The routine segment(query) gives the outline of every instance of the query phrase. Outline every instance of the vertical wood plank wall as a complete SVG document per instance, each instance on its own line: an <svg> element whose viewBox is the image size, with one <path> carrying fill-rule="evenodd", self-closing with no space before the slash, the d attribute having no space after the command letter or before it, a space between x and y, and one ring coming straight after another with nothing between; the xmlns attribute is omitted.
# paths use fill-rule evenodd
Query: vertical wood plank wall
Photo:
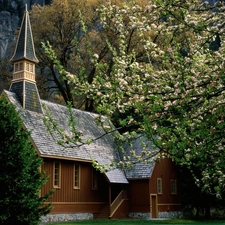
<svg viewBox="0 0 225 225"><path fill-rule="evenodd" d="M128 218L129 210L129 200L124 200L117 210L116 212L112 217L112 219L123 219Z"/></svg>
<svg viewBox="0 0 225 225"><path fill-rule="evenodd" d="M153 170L152 176L149 181L149 185L150 193L153 194L157 194L158 204L158 212L173 211L179 211L181 208L180 204L181 200L179 186L179 181L175 166L171 159L165 159L163 160L155 163L154 172ZM177 180L177 194L171 194L171 180ZM157 191L157 178L161 178L162 180L162 194L158 194Z"/></svg>
<svg viewBox="0 0 225 225"><path fill-rule="evenodd" d="M179 211L182 209L180 204L181 200L179 189L179 185L178 178L175 167L171 160L172 159L165 159L156 163L151 177L151 178L142 180L138 179L129 180L129 208L130 212L141 212L145 213L147 212L151 212L151 208L150 195L153 194L157 195L157 201L158 212L175 211ZM177 180L177 194L171 194L171 180ZM162 194L157 194L157 178L162 178Z"/></svg>
<svg viewBox="0 0 225 225"><path fill-rule="evenodd" d="M97 190L92 190L92 167L91 163L79 162L80 168L80 189L74 189L73 187L74 163L79 163L65 160L44 159L44 164L42 167L42 171L46 171L46 175L49 176L49 181L42 187L41 193L44 194L53 188L53 164L57 161L61 163L61 184L60 188L56 189L52 197L49 201L53 203L53 209L50 213L73 213L82 212L99 213L106 203L108 205L109 197L109 186L103 174L98 173L98 181L99 185ZM175 166L170 159L166 159L156 163L152 175L150 179L145 179L129 180L128 192L129 204L129 212L151 212L150 194L156 194L158 202L157 201L158 212L173 211L180 211L180 201L179 182L177 182L177 194L171 194L171 180L178 180ZM157 194L157 178L162 178L162 194Z"/></svg>
<svg viewBox="0 0 225 225"><path fill-rule="evenodd" d="M128 193L129 201L129 208L130 212L149 212L150 210L150 202L149 183L149 179L145 179L141 180L129 180L129 189Z"/></svg>
<svg viewBox="0 0 225 225"><path fill-rule="evenodd" d="M42 167L42 171L46 171L46 175L49 176L49 180L43 187L41 191L42 195L46 193L53 188L53 166L54 162L61 162L61 183L60 188L56 188L52 198L48 200L53 203L53 209L50 213L59 213L86 212L98 213L106 202L108 202L108 184L104 176L98 171L98 181L99 185L97 190L92 190L92 167L91 163L79 162L75 162L64 160L60 160L44 159L44 163ZM74 163L79 164L80 166L80 189L74 189L73 185L74 167Z"/></svg>

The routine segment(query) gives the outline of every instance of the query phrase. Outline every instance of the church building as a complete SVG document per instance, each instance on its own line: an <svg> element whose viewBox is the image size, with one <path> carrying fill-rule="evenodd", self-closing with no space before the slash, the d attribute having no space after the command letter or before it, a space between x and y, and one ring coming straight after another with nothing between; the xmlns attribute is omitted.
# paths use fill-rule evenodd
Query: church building
<svg viewBox="0 0 225 225"><path fill-rule="evenodd" d="M35 67L38 62L35 52L29 14L26 8L23 18L14 53L11 60L14 66L11 84L9 91L4 90L2 94L6 96L9 102L15 106L19 114L25 128L31 132L30 139L39 156L43 159L43 164L41 170L46 172L49 179L40 192L41 196L53 188L56 190L49 201L53 203L53 208L49 215L42 219L45 221L58 221L60 217L68 220L85 219L108 218L118 219L128 217L147 219L162 217L177 217L181 215L181 202L179 184L176 168L170 159L159 160L153 164L136 163L134 168L125 170L116 169L103 173L96 170L93 166L93 160L98 163L105 165L109 164L112 160L119 161L124 160L112 135L106 134L102 127L98 126L95 121L96 114L75 109L72 109L73 115L77 122L77 126L82 134L82 140L96 140L89 144L69 146L66 148L58 144L54 137L50 134L44 122L45 112L43 105L50 111L58 125L63 128L66 132L70 133L70 129L68 125L69 114L66 107L58 104L40 99L38 90L35 79ZM141 140L137 139L133 145L137 154L141 154L142 148L140 144ZM151 151L151 146L149 142L149 151Z"/></svg>

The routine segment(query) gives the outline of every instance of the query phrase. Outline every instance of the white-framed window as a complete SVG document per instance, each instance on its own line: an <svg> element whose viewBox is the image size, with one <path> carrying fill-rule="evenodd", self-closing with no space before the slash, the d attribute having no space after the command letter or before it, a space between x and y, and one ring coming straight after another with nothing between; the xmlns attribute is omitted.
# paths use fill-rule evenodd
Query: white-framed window
<svg viewBox="0 0 225 225"><path fill-rule="evenodd" d="M53 167L53 187L56 188L60 188L61 182L61 163L59 162L54 162Z"/></svg>
<svg viewBox="0 0 225 225"><path fill-rule="evenodd" d="M158 194L162 194L162 178L157 178L157 190Z"/></svg>
<svg viewBox="0 0 225 225"><path fill-rule="evenodd" d="M171 188L171 194L177 194L177 180L172 179L170 182Z"/></svg>
<svg viewBox="0 0 225 225"><path fill-rule="evenodd" d="M78 164L74 164L74 180L73 185L74 183L73 187L74 185L74 189L79 189L80 187L80 165Z"/></svg>

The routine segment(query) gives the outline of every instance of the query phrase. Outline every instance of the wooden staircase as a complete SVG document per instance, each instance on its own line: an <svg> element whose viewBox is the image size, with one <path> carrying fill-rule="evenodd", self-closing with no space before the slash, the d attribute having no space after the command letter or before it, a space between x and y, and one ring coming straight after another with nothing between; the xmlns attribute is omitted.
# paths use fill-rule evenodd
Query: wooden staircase
<svg viewBox="0 0 225 225"><path fill-rule="evenodd" d="M112 203L110 206L107 204L105 204L100 212L96 217L96 219L102 219L121 218L121 215L124 214L124 215L128 214L128 207L127 203L128 199L127 192L128 191L124 190L122 191L121 191L114 201Z"/></svg>
<svg viewBox="0 0 225 225"><path fill-rule="evenodd" d="M128 201L128 196L126 195L128 195L126 190L122 190L116 198L112 203L110 206L110 213L109 217L110 219L113 218L120 218L122 214L127 214L128 210L128 205L124 202L127 201ZM116 215L116 213L118 214L119 212L119 215Z"/></svg>
<svg viewBox="0 0 225 225"><path fill-rule="evenodd" d="M110 214L110 209L108 204L106 204L102 209L101 211L96 218L97 219L108 219Z"/></svg>

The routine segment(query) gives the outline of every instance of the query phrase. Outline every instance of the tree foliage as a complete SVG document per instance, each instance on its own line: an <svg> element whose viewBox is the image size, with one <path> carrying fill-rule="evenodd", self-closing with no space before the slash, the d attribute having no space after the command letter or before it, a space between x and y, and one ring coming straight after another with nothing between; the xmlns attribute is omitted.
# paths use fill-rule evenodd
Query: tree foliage
<svg viewBox="0 0 225 225"><path fill-rule="evenodd" d="M45 42L47 41L52 45L59 60L63 67L77 75L81 79L85 79L90 81L91 83L93 66L89 64L89 55L86 51L84 40L85 39L80 21L81 11L85 18L85 23L91 30L92 37L93 41L98 42L95 32L93 28L95 26L97 19L95 10L99 2L98 0L88 1L78 1L70 0L66 1L54 0L51 5L43 6L37 5L32 7L31 15L34 41L36 44L36 51L40 61L39 66L41 69L41 77L47 85L45 85L49 90L50 94L55 93L59 93L62 95L64 102L68 103L70 101L77 108L83 107L86 103L85 107L87 110L92 107L86 98L77 93L72 93L74 86L70 84L62 75L55 70L53 62L44 54L41 48L41 42ZM85 78L83 72L84 68L86 68ZM46 25L40 27L40 23Z"/></svg>
<svg viewBox="0 0 225 225"><path fill-rule="evenodd" d="M47 177L45 177L44 172L40 172L40 168L42 164L42 159L38 157L36 150L33 148L29 138L30 134L23 128L22 123L16 111L14 106L9 103L3 95L0 99L0 166L0 224L39 224L41 216L47 214L51 208L51 204L43 205L46 200L51 196L51 193L41 196L39 192L43 184L47 181Z"/></svg>
<svg viewBox="0 0 225 225"><path fill-rule="evenodd" d="M81 82L77 75L67 72L60 67L60 62L54 61L56 65L73 85L95 102L97 112L106 115L110 118L116 118L119 126L127 128L134 124L136 131L146 133L148 139L152 140L160 156L169 156L179 165L187 167L192 174L196 184L206 193L222 197L224 193L225 173L224 129L225 125L224 114L224 93L225 88L224 69L225 38L224 21L225 6L223 1L217 1L214 6L199 0L177 1L150 0L148 4L139 4L133 1L127 1L118 5L108 1L98 9L101 25L101 29L111 33L114 39L106 38L106 43L112 57L110 62L98 60L98 55L93 54L96 70L93 82ZM142 160L147 162L152 159L147 149L143 149ZM44 50L54 56L53 51L47 51L51 48L46 45ZM134 36L134 42L135 48L130 48ZM131 136L128 131L124 135Z"/></svg>
<svg viewBox="0 0 225 225"><path fill-rule="evenodd" d="M43 7L39 6L33 7L31 13L34 38L37 45L36 49L40 61L39 66L43 69L41 78L48 82L48 88L52 91L58 91L62 96L65 102L71 101L74 107L78 108L82 108L89 111L94 111L96 106L94 99L88 96L83 92L80 92L79 88L68 82L62 74L55 70L54 66L54 62L43 53L43 49L40 48L41 42L48 42L53 47L56 56L62 66L77 77L81 83L85 82L92 83L94 78L96 75L96 67L95 62L106 62L109 66L107 74L109 74L113 63L111 52L105 40L109 40L117 48L118 43L117 39L118 33L113 32L109 29L103 29L100 20L99 14L97 10L104 1L99 0L87 1L62 1L54 0L51 5ZM130 44L129 49L138 48L137 43L132 32L129 34ZM45 24L45 26L39 26L40 23ZM50 70L45 70L47 66ZM117 4L121 4L119 0Z"/></svg>

